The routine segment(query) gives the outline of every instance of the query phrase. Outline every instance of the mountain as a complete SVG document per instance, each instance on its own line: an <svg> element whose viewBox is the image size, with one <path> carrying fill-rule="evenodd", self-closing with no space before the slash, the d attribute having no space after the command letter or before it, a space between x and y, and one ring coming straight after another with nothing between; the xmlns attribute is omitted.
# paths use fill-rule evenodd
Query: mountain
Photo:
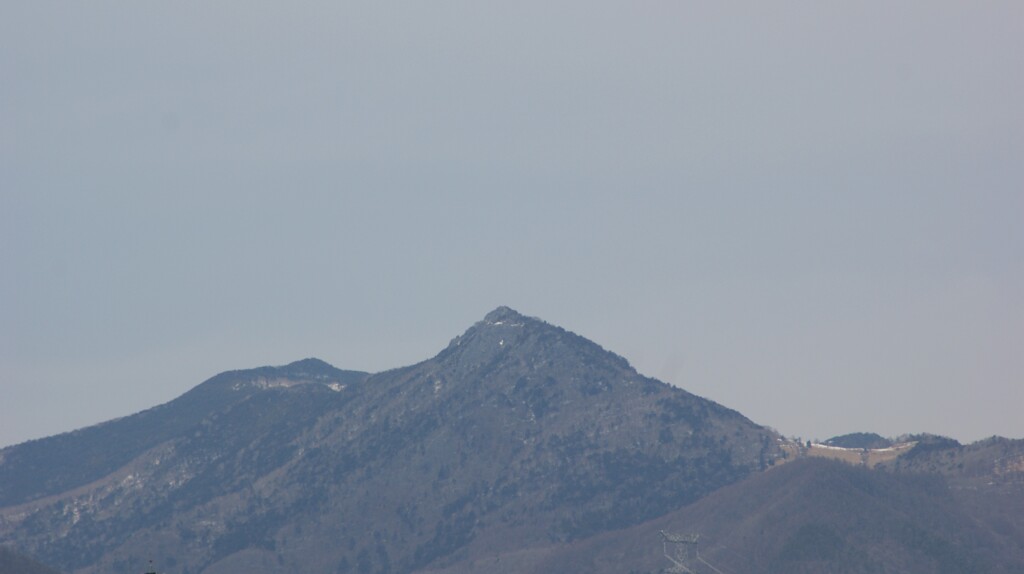
<svg viewBox="0 0 1024 574"><path fill-rule="evenodd" d="M58 574L57 571L11 549L0 546L0 574Z"/></svg>
<svg viewBox="0 0 1024 574"><path fill-rule="evenodd" d="M0 507L12 506L64 492L100 479L121 468L153 448L193 432L212 417L246 402L266 390L311 383L316 388L357 384L367 377L367 373L339 370L317 359L307 359L282 367L267 367L245 371L225 372L207 381L173 401L137 414L61 435L37 440L0 450Z"/></svg>
<svg viewBox="0 0 1024 574"><path fill-rule="evenodd" d="M187 574L306 572L410 572L547 544L569 543L603 532L645 523L770 466L783 456L778 435L727 408L637 373L624 359L575 334L503 307L490 313L432 358L411 366L375 374L339 370L317 360L218 375L168 404L97 426L0 450L0 543L13 542L52 565L79 573L140 571L152 559L159 570Z"/></svg>
<svg viewBox="0 0 1024 574"><path fill-rule="evenodd" d="M1021 509L1023 481L1018 480L1016 492L991 492L1009 509L1001 512L974 503L950 486L942 475L879 471L831 460L808 458L776 467L718 490L687 507L631 528L603 533L575 543L533 547L473 561L465 560L431 574L495 573L642 574L673 571L674 559L695 574L722 572L736 573L791 574L832 572L851 574L886 573L915 574L1024 573L1024 521ZM694 544L671 542L694 539Z"/></svg>
<svg viewBox="0 0 1024 574"><path fill-rule="evenodd" d="M836 447L855 449L879 449L891 447L894 442L875 433L869 433L859 432L842 435L825 440L824 445Z"/></svg>
<svg viewBox="0 0 1024 574"><path fill-rule="evenodd" d="M886 463L885 467L897 472L936 473L945 477L955 489L980 491L998 489L1002 487L1012 488L1024 481L1024 440L1015 440L999 437L993 437L968 445L963 445L952 439L931 435L920 435L914 448L902 457Z"/></svg>

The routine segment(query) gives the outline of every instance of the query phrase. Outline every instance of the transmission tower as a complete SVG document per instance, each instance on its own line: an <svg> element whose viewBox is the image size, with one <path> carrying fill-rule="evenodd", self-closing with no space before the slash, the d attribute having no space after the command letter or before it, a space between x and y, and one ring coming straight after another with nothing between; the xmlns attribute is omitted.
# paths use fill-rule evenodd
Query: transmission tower
<svg viewBox="0 0 1024 574"><path fill-rule="evenodd" d="M663 574L699 574L700 568L693 566L697 563L701 563L716 574L725 574L701 557L697 545L700 537L700 533L676 534L661 530L659 532L662 538L664 556L672 563L671 567L663 570Z"/></svg>
<svg viewBox="0 0 1024 574"><path fill-rule="evenodd" d="M696 553L696 545L699 539L699 533L679 534L675 534L660 530L659 532L662 538L664 556L672 563L673 566L663 571L667 574L696 574L690 567L691 559L691 550Z"/></svg>

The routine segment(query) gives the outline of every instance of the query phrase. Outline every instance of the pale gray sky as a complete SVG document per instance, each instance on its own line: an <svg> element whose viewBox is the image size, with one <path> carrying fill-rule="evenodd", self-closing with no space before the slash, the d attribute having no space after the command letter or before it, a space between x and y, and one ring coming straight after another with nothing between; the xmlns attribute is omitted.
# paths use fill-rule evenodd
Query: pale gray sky
<svg viewBox="0 0 1024 574"><path fill-rule="evenodd" d="M0 446L61 432L140 410L173 398L217 372L317 356L339 367L375 371L421 361L499 304L576 331L629 359L640 371L713 399L790 435L821 438L853 431L942 433L967 441L994 434L1024 436L1024 3L917 0L904 2L402 2L4 2L0 15Z"/></svg>

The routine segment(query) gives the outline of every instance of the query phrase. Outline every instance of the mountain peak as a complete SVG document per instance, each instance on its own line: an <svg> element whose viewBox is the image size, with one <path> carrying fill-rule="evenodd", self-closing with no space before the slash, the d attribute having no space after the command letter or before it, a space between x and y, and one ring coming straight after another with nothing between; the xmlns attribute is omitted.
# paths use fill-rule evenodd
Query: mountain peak
<svg viewBox="0 0 1024 574"><path fill-rule="evenodd" d="M482 365L492 365L501 358L509 365L549 365L558 364L569 365L576 361L582 361L590 367L603 364L614 370L621 369L629 372L631 376L638 376L625 359L604 349L592 341L536 317L524 315L506 306L502 306L493 310L463 333L451 340L448 346L435 357L452 365L458 365L457 369L474 369ZM460 376L467 373L460 371Z"/></svg>
<svg viewBox="0 0 1024 574"><path fill-rule="evenodd" d="M324 361L315 357L312 357L296 361L279 368L281 370L288 373L317 374L330 373L337 370L335 367Z"/></svg>
<svg viewBox="0 0 1024 574"><path fill-rule="evenodd" d="M500 306L489 313L460 336L455 337L440 355L447 355L458 350L463 357L473 357L472 362L484 361L486 357L492 357L509 349L528 337L526 331L533 331L525 327L545 326L552 328L546 323L538 319L525 316L506 306Z"/></svg>
<svg viewBox="0 0 1024 574"><path fill-rule="evenodd" d="M522 322L529 318L506 306L500 306L489 313L484 317L483 322L490 324L496 324Z"/></svg>

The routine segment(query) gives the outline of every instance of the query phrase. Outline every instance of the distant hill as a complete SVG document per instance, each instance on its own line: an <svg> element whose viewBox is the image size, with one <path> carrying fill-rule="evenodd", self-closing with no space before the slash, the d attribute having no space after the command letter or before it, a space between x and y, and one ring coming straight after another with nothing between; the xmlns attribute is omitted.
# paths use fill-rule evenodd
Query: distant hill
<svg viewBox="0 0 1024 574"><path fill-rule="evenodd" d="M873 449L887 448L893 445L894 442L875 433L868 433L858 432L834 437L824 441L825 445L844 448Z"/></svg>
<svg viewBox="0 0 1024 574"><path fill-rule="evenodd" d="M718 404L638 374L625 360L576 334L500 307L455 339L435 357L415 365L372 375L336 369L317 360L218 375L166 405L90 428L0 450L0 542L11 541L60 568L82 574L133 571L151 559L164 571L186 574L317 572L406 572L458 563L468 557L574 540L639 524L687 505L720 488L767 468L782 456L777 434Z"/></svg>
<svg viewBox="0 0 1024 574"><path fill-rule="evenodd" d="M1024 571L1024 525L1017 511L1024 500L1022 491L991 493L1012 511L992 514L992 509L972 504L949 486L941 476L884 472L824 459L803 459L778 467L723 488L685 508L632 528L610 532L574 544L539 547L499 556L477 557L434 573L457 574L488 571L497 574L517 572L541 574L549 572L603 574L630 572L641 574L664 572L673 565L666 553L684 562L695 574L751 572L769 574L898 572L905 574L963 573L968 572L1008 573ZM700 534L696 545L666 543L661 531L673 535Z"/></svg>

